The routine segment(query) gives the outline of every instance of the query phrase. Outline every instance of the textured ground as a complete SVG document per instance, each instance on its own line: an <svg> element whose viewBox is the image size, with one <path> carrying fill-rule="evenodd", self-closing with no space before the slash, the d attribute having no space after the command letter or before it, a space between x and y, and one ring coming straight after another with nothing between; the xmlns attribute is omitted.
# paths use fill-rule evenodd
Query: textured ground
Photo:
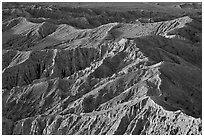
<svg viewBox="0 0 204 137"><path fill-rule="evenodd" d="M89 9L85 6L79 9L56 6L51 6L47 3L42 6L13 3L3 3L2 44L2 114L3 112L2 125L3 134L86 134L127 134L139 135L142 134L180 134L184 135L189 134L202 134L202 32L202 27L200 7L200 3L182 3L170 5L179 11L177 15L161 16L165 14L158 11L157 18L148 17L150 11L131 11L121 12L108 10L104 11L93 9ZM152 7L160 5L163 3L157 3Z"/></svg>

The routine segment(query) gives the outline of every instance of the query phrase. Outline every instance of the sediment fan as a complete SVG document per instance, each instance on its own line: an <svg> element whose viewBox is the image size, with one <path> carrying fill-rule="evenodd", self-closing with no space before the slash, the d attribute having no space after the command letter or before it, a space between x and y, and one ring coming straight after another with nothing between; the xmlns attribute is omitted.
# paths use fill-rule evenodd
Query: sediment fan
<svg viewBox="0 0 204 137"><path fill-rule="evenodd" d="M2 44L2 120L3 134L42 134L46 135L51 134L68 134L72 135L77 134L82 134L86 135L93 134L104 134L108 135L117 134L122 134L126 135L133 134L201 134L202 130L202 45L202 27L199 3L169 5L178 10L185 11L185 15L182 17L179 11L178 16L161 17L162 13L158 11L158 17L150 22L141 22L135 19L148 18L149 12L144 10L137 14L133 11L125 11L121 12L108 9L101 10L88 7L83 5L77 9L72 7L63 7L59 5L44 3L44 5L39 5L11 3L3 3ZM160 7L159 3L153 5L153 7ZM110 20L103 21L101 16ZM92 23L89 19L96 19ZM145 2L144 6L149 6ZM117 14L117 18L112 17ZM159 9L166 8L161 6ZM130 20L132 16L134 20Z"/></svg>

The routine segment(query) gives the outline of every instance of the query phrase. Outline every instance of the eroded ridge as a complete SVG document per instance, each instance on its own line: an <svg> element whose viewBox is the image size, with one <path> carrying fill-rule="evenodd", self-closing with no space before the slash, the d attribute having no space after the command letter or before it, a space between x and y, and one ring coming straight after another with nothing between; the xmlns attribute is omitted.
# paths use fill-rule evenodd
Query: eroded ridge
<svg viewBox="0 0 204 137"><path fill-rule="evenodd" d="M166 21L143 23L110 23L87 29L81 29L65 24L56 24L49 21L45 18L31 18L30 12L33 10L33 14L37 11L41 11L43 16L46 10L50 10L48 16L55 15L51 13L52 6L45 10L34 7L20 11L5 11L13 16L17 13L24 16L5 20L3 23L2 80L2 110L3 134L7 134L24 135L28 134L35 135L94 135L143 135L141 134L150 135L181 135L202 134L202 80L201 76L202 72L201 22L190 17L186 16Z"/></svg>

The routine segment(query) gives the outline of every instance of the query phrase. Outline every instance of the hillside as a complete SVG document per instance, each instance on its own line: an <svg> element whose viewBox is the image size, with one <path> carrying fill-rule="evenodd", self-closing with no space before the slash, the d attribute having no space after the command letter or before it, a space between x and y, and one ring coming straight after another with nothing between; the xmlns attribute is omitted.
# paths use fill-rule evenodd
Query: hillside
<svg viewBox="0 0 204 137"><path fill-rule="evenodd" d="M105 135L169 135L202 135L202 129L202 28L200 3L175 3L169 4L169 9L176 8L179 13L163 14L167 11L159 10L167 6L160 3L133 3L139 7L146 6L147 10L136 9L132 10L119 10L120 3L108 5L114 5L110 11L105 3L67 3L69 7L62 3L40 3L36 4L28 3L3 3L2 32L2 126L3 134L24 135L30 134L35 135ZM93 8L95 4L108 9ZM125 9L130 5L121 6Z"/></svg>

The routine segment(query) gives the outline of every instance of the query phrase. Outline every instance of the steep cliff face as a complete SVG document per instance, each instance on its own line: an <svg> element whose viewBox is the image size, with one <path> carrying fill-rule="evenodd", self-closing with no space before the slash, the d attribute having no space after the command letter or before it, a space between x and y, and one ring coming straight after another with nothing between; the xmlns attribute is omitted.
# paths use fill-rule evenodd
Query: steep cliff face
<svg viewBox="0 0 204 137"><path fill-rule="evenodd" d="M3 134L42 134L47 135L82 134L86 135L93 134L109 135L116 134L134 135L147 134L169 134L173 135L202 134L202 71L201 22L195 20L188 16L172 20L152 23L137 23L133 24L123 23L110 23L91 29L78 29L65 24L53 24L49 22L32 22L25 16L7 20L3 24L2 80L2 110ZM12 16L17 13L21 15L26 13L12 11Z"/></svg>

